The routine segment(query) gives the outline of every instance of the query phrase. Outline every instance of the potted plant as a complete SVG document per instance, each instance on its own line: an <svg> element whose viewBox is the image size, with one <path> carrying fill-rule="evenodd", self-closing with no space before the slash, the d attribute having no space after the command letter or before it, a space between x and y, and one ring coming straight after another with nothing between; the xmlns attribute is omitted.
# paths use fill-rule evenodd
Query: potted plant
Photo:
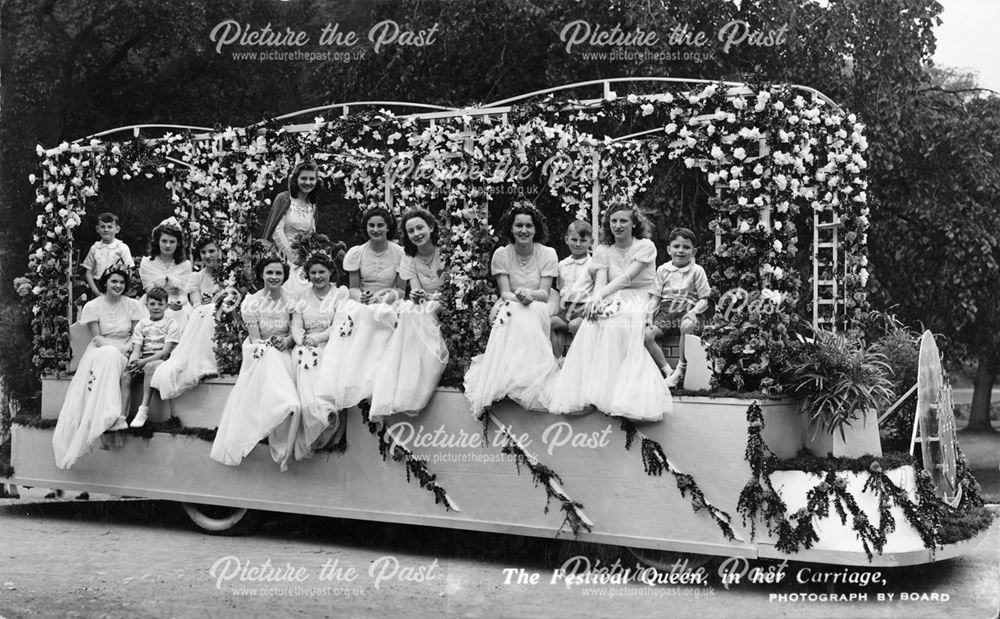
<svg viewBox="0 0 1000 619"><path fill-rule="evenodd" d="M876 350L875 346L868 346L858 337L822 330L815 330L812 339L803 342L790 368L789 383L794 393L802 397L803 440L807 449L817 456L857 457L868 454L882 455L876 413L894 399L890 377L891 372L884 355Z"/></svg>

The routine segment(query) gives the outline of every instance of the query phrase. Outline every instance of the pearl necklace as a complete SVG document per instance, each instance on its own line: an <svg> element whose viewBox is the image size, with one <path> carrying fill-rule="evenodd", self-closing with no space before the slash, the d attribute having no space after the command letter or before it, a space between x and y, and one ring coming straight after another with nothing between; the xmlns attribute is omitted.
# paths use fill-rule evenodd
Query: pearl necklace
<svg viewBox="0 0 1000 619"><path fill-rule="evenodd" d="M523 257L516 252L516 250L514 251L516 259L519 264L522 271L527 271L529 266L532 261L534 253L534 247L532 247L532 250L527 256Z"/></svg>
<svg viewBox="0 0 1000 619"><path fill-rule="evenodd" d="M388 242L386 245L381 251L376 251L370 241L369 244L369 248L371 252L375 258L381 258L389 249Z"/></svg>
<svg viewBox="0 0 1000 619"><path fill-rule="evenodd" d="M425 258L418 253L417 252L416 256L425 266L429 268L434 261L437 255L438 250L435 248L428 258Z"/></svg>

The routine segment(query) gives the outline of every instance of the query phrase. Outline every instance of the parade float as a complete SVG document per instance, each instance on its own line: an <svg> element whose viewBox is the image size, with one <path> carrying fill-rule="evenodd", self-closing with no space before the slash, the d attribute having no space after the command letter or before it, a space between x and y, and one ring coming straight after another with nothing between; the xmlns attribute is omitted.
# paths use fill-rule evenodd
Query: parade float
<svg viewBox="0 0 1000 619"><path fill-rule="evenodd" d="M227 533L245 521L249 509L582 540L638 548L737 557L768 557L836 564L897 566L926 563L961 555L991 522L955 440L950 394L932 335L921 338L916 407L909 392L893 394L886 388L888 369L860 338L866 316L867 141L860 121L811 88L656 78L623 78L572 85L462 110L387 102L344 103L296 113L243 128L127 127L38 152L36 227L28 274L17 284L33 312L35 362L43 376L41 416L14 419L12 465L17 483L178 501L203 530ZM297 160L313 159L356 209L383 204L395 212L430 204L444 222L441 247L447 268L442 326L452 359L441 386L420 415L369 423L364 406L347 414L346 448L318 454L280 473L262 444L235 469L209 460L211 441L240 360L240 343L246 334L233 299L253 289L247 265L265 207ZM641 204L655 177L668 164L696 173L710 192L711 221L702 252L715 296L715 312L701 339L691 339L692 366L670 414L656 423L634 423L593 411L572 418L527 411L508 401L498 402L477 420L458 386L470 358L484 349L496 291L489 273L496 213L531 185L530 197L551 219L600 221L602 206L615 198ZM105 434L97 448L66 471L55 466L51 435L75 361L88 339L72 327L77 315L74 234L107 177L163 179L184 232L222 239L226 292L217 301L216 355L222 373L173 401L173 418L155 404L147 427ZM910 453L881 453L879 416L913 410Z"/></svg>

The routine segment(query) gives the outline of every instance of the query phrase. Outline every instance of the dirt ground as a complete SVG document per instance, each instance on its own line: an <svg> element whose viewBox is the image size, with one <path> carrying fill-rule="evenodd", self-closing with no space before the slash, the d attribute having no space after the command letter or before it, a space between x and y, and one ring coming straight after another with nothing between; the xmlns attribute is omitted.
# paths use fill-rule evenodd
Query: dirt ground
<svg viewBox="0 0 1000 619"><path fill-rule="evenodd" d="M627 614L636 616L777 617L987 617L1000 605L999 524L995 522L985 539L959 559L931 565L891 570L851 569L859 574L881 573L882 583L861 586L796 583L800 568L846 574L845 567L789 564L787 581L773 585L743 583L726 590L717 575L723 559L707 563L707 584L649 586L641 584L566 587L563 583L551 584L554 568L573 555L607 563L621 557L624 565L634 565L634 558L620 549L579 543L312 517L266 514L255 532L245 537L212 537L190 530L175 504L157 501L41 501L31 497L0 505L0 617L303 617L334 616L367 617L603 617ZM824 595L866 594L867 598L856 602L822 601ZM927 599L900 601L903 593L925 595ZM776 563L754 560L750 565L764 569ZM815 602L794 597L813 595Z"/></svg>

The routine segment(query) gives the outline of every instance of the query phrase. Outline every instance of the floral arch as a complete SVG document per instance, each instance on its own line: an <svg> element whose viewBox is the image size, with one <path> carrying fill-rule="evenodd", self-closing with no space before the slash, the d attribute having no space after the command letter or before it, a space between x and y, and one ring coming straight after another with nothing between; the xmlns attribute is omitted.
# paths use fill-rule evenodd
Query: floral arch
<svg viewBox="0 0 1000 619"><path fill-rule="evenodd" d="M455 366L449 373L454 380L463 362L486 346L488 310L496 296L487 270L496 236L487 219L492 204L531 185L538 201L569 215L597 220L609 199L640 200L650 183L655 164L664 157L703 172L717 193L713 200L715 245L709 274L722 308L705 334L720 387L781 392L780 373L795 303L802 291L794 254L807 248L813 250L814 282L830 282L826 307L815 309L813 320L842 327L859 318L865 306L867 208L863 125L817 92L798 86L713 83L665 78L624 78L577 84L472 108L391 113L385 104L342 104L301 112L248 127L213 130L190 128L144 140L136 129L130 142L110 142L97 137L40 151L40 173L34 176L38 214L26 278L19 288L33 306L35 365L48 374L68 368L73 230L104 175L163 177L172 194L178 218L189 232L222 238L227 285L243 293L250 287L244 266L259 216L271 197L263 192L281 181L298 158L316 158L326 179L342 183L346 197L362 208L386 204L395 212L436 199L443 203L442 252L448 265L444 325ZM236 312L224 315L216 335L221 368L238 369L242 326ZM834 260L824 265L817 258L819 230L835 229ZM813 248L804 243L794 220L813 217ZM734 290L747 291L754 302L725 305ZM573 98L571 91L602 86L599 98ZM327 114L302 125L284 124L293 117L315 113ZM617 97L614 87L636 91Z"/></svg>

